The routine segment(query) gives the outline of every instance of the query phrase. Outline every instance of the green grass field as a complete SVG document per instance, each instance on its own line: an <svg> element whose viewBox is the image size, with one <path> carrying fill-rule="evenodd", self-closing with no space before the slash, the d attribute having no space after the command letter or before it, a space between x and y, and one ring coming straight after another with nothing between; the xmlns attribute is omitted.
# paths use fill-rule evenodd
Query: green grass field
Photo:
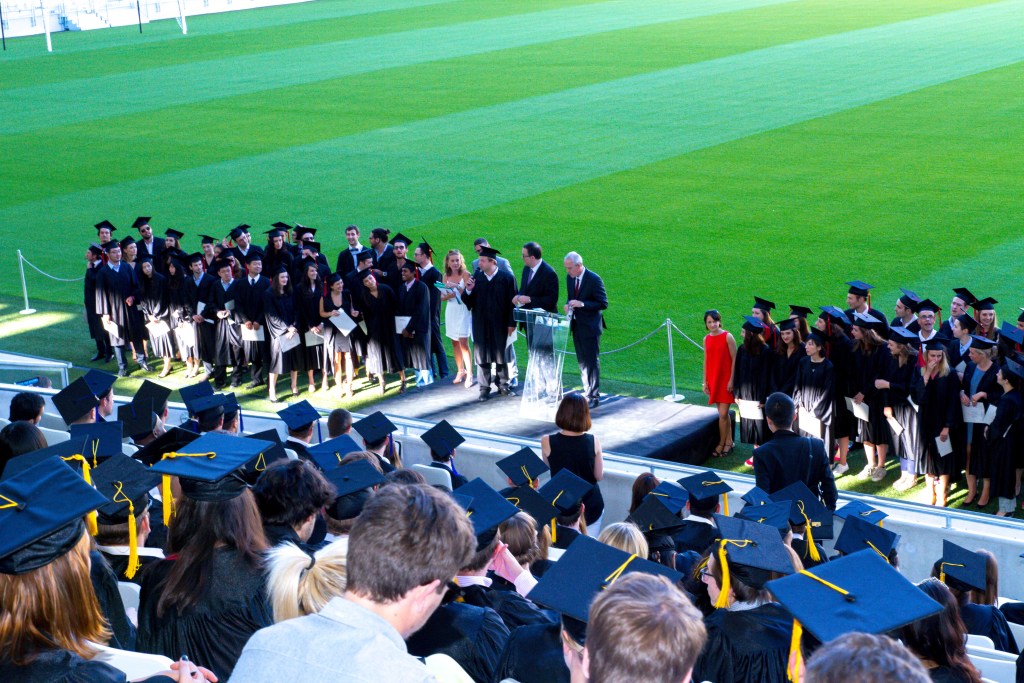
<svg viewBox="0 0 1024 683"><path fill-rule="evenodd" d="M262 230L278 219L317 227L332 263L349 222L425 236L438 249L471 251L473 238L486 236L518 264L519 244L536 238L556 267L571 248L605 278L611 300L604 349L625 346L670 317L699 342L704 308L720 308L735 331L755 292L783 305L843 303L848 278L877 284L875 305L888 312L902 285L947 304L951 286L997 297L1003 317L1015 316L1021 297L1024 119L1024 1L946 0L504 0L319 0L299 5L190 18L188 37L171 20L122 29L53 35L54 54L45 54L42 36L14 39L0 56L0 192L2 347L82 360L92 354L74 307L81 299L80 283L61 283L27 272L33 306L66 321L59 349L47 343L46 326L14 314L21 306L14 248L52 275L77 278L94 223L108 217L125 233L136 214L152 215L157 232L172 227L187 233L186 247L197 248L197 233L223 234L242 221ZM664 332L641 345L603 359L607 387L645 397L668 394L669 373ZM701 352L677 337L676 374L691 398L700 384Z"/></svg>

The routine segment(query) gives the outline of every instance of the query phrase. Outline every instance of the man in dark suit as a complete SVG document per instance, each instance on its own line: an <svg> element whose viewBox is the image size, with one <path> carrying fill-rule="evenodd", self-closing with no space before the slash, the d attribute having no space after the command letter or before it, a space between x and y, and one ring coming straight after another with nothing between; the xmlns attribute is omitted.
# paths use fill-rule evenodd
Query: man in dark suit
<svg viewBox="0 0 1024 683"><path fill-rule="evenodd" d="M584 267L582 258L577 252L569 252L564 259L564 264L567 274L567 294L568 300L564 308L567 314L571 313L570 331L573 337L574 347L581 375L585 395L588 399L590 408L596 408L599 403L599 348L601 335L605 326L602 312L607 308L608 302L603 280L595 273Z"/></svg>
<svg viewBox="0 0 1024 683"><path fill-rule="evenodd" d="M522 247L522 256L524 264L518 295L512 300L515 305L535 309L539 308L552 313L557 313L557 303L559 291L557 276L553 268L542 259L542 248L537 242L529 242Z"/></svg>
<svg viewBox="0 0 1024 683"><path fill-rule="evenodd" d="M349 225L345 231L347 245L344 249L340 251L337 259L335 272L344 277L356 268L357 261L357 257L365 248L360 242L360 231L357 225Z"/></svg>
<svg viewBox="0 0 1024 683"><path fill-rule="evenodd" d="M268 355L264 350L269 341L264 330L265 321L263 306L263 295L271 286L270 280L262 275L263 257L259 252L251 251L246 262L246 276L235 280L232 295L235 305L233 313L235 322L239 324L244 362L236 366L232 375L232 386L237 387L241 382L246 365L250 368L251 380L246 388L254 388L265 384L264 373L264 360ZM240 328L255 332L264 331L263 341L245 339L246 332Z"/></svg>
<svg viewBox="0 0 1024 683"><path fill-rule="evenodd" d="M831 511L836 509L837 491L828 456L822 439L800 436L791 430L796 410L791 397L779 392L770 395L765 402L764 411L765 418L773 435L771 440L756 449L753 456L756 485L770 495L798 481L802 481Z"/></svg>
<svg viewBox="0 0 1024 683"><path fill-rule="evenodd" d="M139 231L141 239L136 242L138 251L138 258L146 254L152 256L154 268L160 273L166 275L166 270L163 256L166 246L164 240L155 239L149 222L151 217L139 216L131 226Z"/></svg>

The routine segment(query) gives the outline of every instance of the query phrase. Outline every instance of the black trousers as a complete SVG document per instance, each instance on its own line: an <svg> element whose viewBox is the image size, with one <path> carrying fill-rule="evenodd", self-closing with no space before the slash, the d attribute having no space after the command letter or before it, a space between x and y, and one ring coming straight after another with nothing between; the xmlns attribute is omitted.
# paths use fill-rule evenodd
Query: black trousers
<svg viewBox="0 0 1024 683"><path fill-rule="evenodd" d="M437 370L435 377L439 379L447 376L449 372L443 338L440 331L439 322L435 320L431 324L431 366L436 358Z"/></svg>
<svg viewBox="0 0 1024 683"><path fill-rule="evenodd" d="M599 350L600 336L582 336L574 334L573 341L583 386L583 392L586 398L596 400L599 396L599 380L600 376L599 357Z"/></svg>
<svg viewBox="0 0 1024 683"><path fill-rule="evenodd" d="M478 364L477 376L481 395L488 395L491 391L491 383L495 381L500 391L508 391L509 387L509 367L507 363L497 363L493 364L488 363L486 364ZM492 365L496 369L492 375Z"/></svg>

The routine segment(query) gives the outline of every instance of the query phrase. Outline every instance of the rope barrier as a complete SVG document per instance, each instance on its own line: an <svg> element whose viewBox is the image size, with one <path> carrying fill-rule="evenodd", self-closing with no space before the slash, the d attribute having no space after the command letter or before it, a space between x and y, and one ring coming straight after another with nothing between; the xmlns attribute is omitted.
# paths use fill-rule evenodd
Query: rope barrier
<svg viewBox="0 0 1024 683"><path fill-rule="evenodd" d="M21 256L21 260L26 264L39 273L54 280L62 282L76 282L85 280L84 276L68 279L56 277L40 269L23 256Z"/></svg>
<svg viewBox="0 0 1024 683"><path fill-rule="evenodd" d="M697 348L702 351L705 349L679 328L672 322L671 326L675 331L687 340Z"/></svg>
<svg viewBox="0 0 1024 683"><path fill-rule="evenodd" d="M645 341L665 327L666 323L664 322L650 332L639 339L631 343L617 349L598 352L600 356L621 352L639 344ZM564 354L575 356L575 353L567 350Z"/></svg>

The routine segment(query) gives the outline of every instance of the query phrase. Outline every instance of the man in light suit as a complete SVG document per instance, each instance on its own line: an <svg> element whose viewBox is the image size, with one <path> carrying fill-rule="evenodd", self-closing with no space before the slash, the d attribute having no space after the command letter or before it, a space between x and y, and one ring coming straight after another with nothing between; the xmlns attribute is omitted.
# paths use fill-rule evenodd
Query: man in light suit
<svg viewBox="0 0 1024 683"><path fill-rule="evenodd" d="M607 307L608 303L605 287L600 276L584 267L582 258L577 252L569 252L564 259L564 264L567 274L567 302L564 307L567 314L571 313L570 331L573 337L574 347L581 375L585 395L588 399L590 409L596 408L599 403L599 351L600 337L605 327L603 312Z"/></svg>

